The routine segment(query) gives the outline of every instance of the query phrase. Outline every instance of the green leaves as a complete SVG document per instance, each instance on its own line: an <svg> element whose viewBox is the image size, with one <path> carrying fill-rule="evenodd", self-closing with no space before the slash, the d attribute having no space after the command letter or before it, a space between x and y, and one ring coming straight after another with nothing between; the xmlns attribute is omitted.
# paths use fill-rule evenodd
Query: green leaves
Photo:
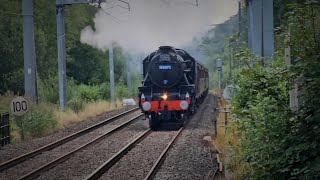
<svg viewBox="0 0 320 180"><path fill-rule="evenodd" d="M232 101L232 111L238 120L237 122L241 136L241 157L252 165L254 174L247 176L257 179L311 179L318 178L320 173L320 110L320 98L319 94L320 90L320 51L319 53L320 42L314 37L320 37L320 27L319 23L320 15L320 6L309 2L307 5L295 4L290 5L291 11L287 13L288 23L281 28L283 32L276 35L280 42L282 40L288 41L285 43L281 42L279 49L281 52L287 45L291 45L293 64L289 66L284 65L284 53L277 53L275 62L268 67L264 68L259 65L259 59L254 58L246 49L242 50L237 53L237 58L243 61L255 63L252 68L246 67L241 69L237 76L236 83L239 87L236 91L234 99ZM291 88L293 82L297 83L299 88L298 95L299 107L295 110L289 109L289 97L288 92ZM284 35L288 29L290 29L290 37Z"/></svg>

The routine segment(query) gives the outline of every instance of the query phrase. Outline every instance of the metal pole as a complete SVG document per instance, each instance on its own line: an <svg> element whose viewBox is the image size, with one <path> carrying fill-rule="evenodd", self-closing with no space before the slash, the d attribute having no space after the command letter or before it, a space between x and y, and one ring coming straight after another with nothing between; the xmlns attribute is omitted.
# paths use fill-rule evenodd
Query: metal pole
<svg viewBox="0 0 320 180"><path fill-rule="evenodd" d="M140 74L141 81L142 80L144 80L144 76L143 72L144 74L143 63L143 59L144 61L143 56L141 56L139 60L140 64L139 65L140 72L139 70Z"/></svg>
<svg viewBox="0 0 320 180"><path fill-rule="evenodd" d="M64 18L64 5L58 5L56 6L57 20L57 38L58 44L57 42L58 54L58 61L59 89L59 98L60 106L61 110L64 110L66 102L66 62L65 49L65 45Z"/></svg>
<svg viewBox="0 0 320 180"><path fill-rule="evenodd" d="M253 14L252 9L252 2L253 1L249 0L247 2L247 27L248 25L247 32L248 36L247 39L248 43L248 47L253 54L253 47L252 49L253 39L253 25L252 20L253 22L252 17L253 19L252 14Z"/></svg>
<svg viewBox="0 0 320 180"><path fill-rule="evenodd" d="M263 5L263 48L263 56L267 58L267 59L264 60L264 64L268 64L266 62L266 60L268 60L272 61L274 56L274 30L273 4L273 0L264 0L262 5Z"/></svg>
<svg viewBox="0 0 320 180"><path fill-rule="evenodd" d="M242 20L241 5L241 1L239 1L238 4L238 17L239 15L238 19L239 23L238 21L239 25L239 35L241 39L242 26L241 25Z"/></svg>
<svg viewBox="0 0 320 180"><path fill-rule="evenodd" d="M110 77L110 84L111 100L112 104L114 105L115 101L115 94L114 85L115 87L114 78L114 67L113 52L113 46L112 44L109 48L109 61Z"/></svg>
<svg viewBox="0 0 320 180"><path fill-rule="evenodd" d="M261 64L263 68L264 66L264 6L263 1L265 0L261 0Z"/></svg>
<svg viewBox="0 0 320 180"><path fill-rule="evenodd" d="M219 77L218 84L219 92L219 96L221 93L221 81L222 77L221 70L219 70L218 73Z"/></svg>
<svg viewBox="0 0 320 180"><path fill-rule="evenodd" d="M36 68L35 47L34 37L33 26L33 9L32 0L23 0L22 3L23 25L23 36L24 58L24 80L25 96L32 102L36 103L38 99L37 98L36 74Z"/></svg>
<svg viewBox="0 0 320 180"><path fill-rule="evenodd" d="M129 90L130 93L131 91L131 79L130 72L129 61L129 57L130 59L129 54L126 58L126 73L127 79L126 77L127 81L127 86Z"/></svg>
<svg viewBox="0 0 320 180"><path fill-rule="evenodd" d="M105 2L107 0L90 0L92 1L86 0L56 0L56 10L57 30L57 40L58 56L58 60L59 90L59 102L61 110L64 110L65 108L67 98L66 95L66 61L65 42L65 37L64 16L64 5L78 4L82 4L97 3L100 5L101 2ZM23 2L28 1L32 1L30 0L23 0Z"/></svg>
<svg viewBox="0 0 320 180"><path fill-rule="evenodd" d="M265 57L272 60L274 55L274 34L273 11L273 0L248 0L248 34L249 48L254 55L262 57L262 64L267 64Z"/></svg>

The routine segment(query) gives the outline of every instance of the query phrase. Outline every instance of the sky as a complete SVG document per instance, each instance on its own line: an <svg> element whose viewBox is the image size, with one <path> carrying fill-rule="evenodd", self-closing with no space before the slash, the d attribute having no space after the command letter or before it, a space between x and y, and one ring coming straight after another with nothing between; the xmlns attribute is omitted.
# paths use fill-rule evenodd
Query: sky
<svg viewBox="0 0 320 180"><path fill-rule="evenodd" d="M224 22L231 16L237 13L238 7L238 0L198 0L198 6L196 6L196 0L124 0L130 3L130 11L128 11L128 5L117 0L107 0L106 3L101 4L101 8L96 15L94 19L95 27L95 31L89 26L83 29L81 33L81 42L103 49L107 49L113 41L123 47L127 51L139 53L147 53L155 50L162 45L170 45L179 48L186 46L191 43L194 38L200 36L213 27L212 24L216 24Z"/></svg>

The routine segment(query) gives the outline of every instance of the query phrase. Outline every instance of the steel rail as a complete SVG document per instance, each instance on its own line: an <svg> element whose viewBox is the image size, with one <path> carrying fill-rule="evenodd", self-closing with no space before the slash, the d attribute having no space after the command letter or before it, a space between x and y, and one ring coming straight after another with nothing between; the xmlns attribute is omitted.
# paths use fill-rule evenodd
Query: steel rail
<svg viewBox="0 0 320 180"><path fill-rule="evenodd" d="M204 179L207 180L213 180L216 176L219 168L217 167L215 168L210 170L206 178Z"/></svg>
<svg viewBox="0 0 320 180"><path fill-rule="evenodd" d="M85 178L87 180L95 180L99 178L117 162L129 151L137 144L144 139L150 134L151 130L150 128L139 135L116 154L109 159L95 170L95 171Z"/></svg>
<svg viewBox="0 0 320 180"><path fill-rule="evenodd" d="M45 146L39 148L31 152L27 153L15 158L9 160L0 164L0 172L1 172L17 164L27 160L45 151L47 151L57 147L76 138L81 136L107 124L118 118L137 110L139 108L137 107L112 117L105 120L89 127L74 133L68 136L58 140Z"/></svg>
<svg viewBox="0 0 320 180"><path fill-rule="evenodd" d="M158 170L159 170L160 166L165 158L166 155L168 151L172 146L178 138L183 130L184 129L182 126L174 137L166 147L151 169L148 173L144 179L145 180L150 180L155 174Z"/></svg>
<svg viewBox="0 0 320 180"><path fill-rule="evenodd" d="M212 180L213 179L217 176L215 175L218 175L218 172L219 168L217 168L213 170ZM218 178L221 179L221 178L222 177Z"/></svg>
<svg viewBox="0 0 320 180"><path fill-rule="evenodd" d="M136 116L125 122L121 124L109 131L97 137L89 142L70 152L63 155L48 163L29 173L18 179L21 180L26 180L33 179L39 175L40 173L44 172L58 164L63 162L68 159L77 152L83 149L88 146L98 142L105 138L109 136L113 133L123 128L134 121L135 120L142 116L144 114L139 114L141 115Z"/></svg>

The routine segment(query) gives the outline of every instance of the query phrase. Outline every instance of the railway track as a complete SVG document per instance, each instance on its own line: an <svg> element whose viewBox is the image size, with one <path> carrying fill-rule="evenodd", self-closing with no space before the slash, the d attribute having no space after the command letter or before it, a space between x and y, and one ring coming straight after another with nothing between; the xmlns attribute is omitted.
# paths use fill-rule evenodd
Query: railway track
<svg viewBox="0 0 320 180"><path fill-rule="evenodd" d="M160 168L161 164L165 158L166 153L167 153L170 148L178 138L182 131L183 131L183 126L177 133L174 137L166 147L159 157L156 162L148 173L146 177L145 176L144 180L149 180L155 175L159 168Z"/></svg>
<svg viewBox="0 0 320 180"><path fill-rule="evenodd" d="M185 129L189 123L192 118L190 118L183 127L176 131L152 131L149 129L145 131L138 136L110 158L102 164L89 175L84 179L88 180L101 179L101 180L108 179L140 179L149 180L155 178L168 154L168 152L172 147ZM216 169L211 172L211 176L216 176L217 171ZM197 127L199 122L197 121L195 124ZM161 142L160 138L161 139L168 139ZM207 106L201 109L206 110ZM200 119L203 117L200 115ZM152 137L150 136L155 135Z"/></svg>
<svg viewBox="0 0 320 180"><path fill-rule="evenodd" d="M98 129L103 127L108 124L115 121L125 116L126 117L132 115L137 112L138 108L134 108L134 109L124 112L113 117L107 119L101 122L91 126L87 128L72 134L66 137L30 152L13 159L7 161L1 164L0 165L0 173L4 173L4 171L9 170L15 166L25 162L47 151L53 150L58 147L91 132ZM31 179L35 177L40 173L45 171L54 166L64 161L72 156L72 155L86 147L95 143L105 138L115 132L123 128L142 116L142 113L135 116L106 132L75 149L43 165L29 173L18 179Z"/></svg>
<svg viewBox="0 0 320 180"><path fill-rule="evenodd" d="M188 121L183 128L181 128L177 131L153 131L150 129L139 130L140 134L136 132L116 150L115 147L113 151L103 151L110 155L106 157L107 161L103 162L99 161L95 167L91 167L78 178L83 179L110 179L110 175L105 175L112 171L122 171L117 169L117 164L130 154L135 154L143 159L149 156L143 153L131 153L137 149L134 147L143 147L145 152L150 151L152 154L152 147L156 146L157 151L153 157L148 159L148 166L144 167L144 171L140 179L148 180L153 178L156 174L161 166L169 150L179 137L188 123ZM138 118L142 116L142 114L140 114L120 124L108 131L98 136L77 148L51 160L43 165L40 165L30 171L21 173L19 177L14 179L24 180L27 179L36 179L39 175L39 179L48 178L48 177L53 178L52 173L58 173L67 179L70 178L65 176L63 172L61 172L61 168L71 165L76 167L80 165L78 164L67 161L69 159L78 152L81 151L81 153L78 153L77 156L82 156L89 151L93 150L97 147L93 145L128 125ZM41 151L36 153L33 152L26 154L29 158L21 156L17 158L19 162L16 162L15 165L18 164L43 152L55 148L49 145L38 149ZM64 139L76 139L75 134L80 137L84 132L80 131L69 136L74 137L74 138L67 137L53 143L51 144L62 144L64 143L59 141L67 141ZM134 112L136 110L131 110L104 121L104 124L119 118L130 112ZM111 138L103 140L107 142L111 139L122 141L115 136ZM162 142L158 142L157 139L166 139ZM87 128L83 131L94 131ZM89 150L82 151L87 147L90 147ZM103 143L98 143L104 146L107 146ZM84 164L82 168L89 165ZM99 126L103 126L101 122ZM47 172L50 168L50 173ZM57 179L62 178L58 176ZM93 126L89 128L94 128Z"/></svg>
<svg viewBox="0 0 320 180"><path fill-rule="evenodd" d="M78 152L88 146L98 142L99 141L118 130L124 127L135 120L139 117L143 116L141 115L139 115L123 123L109 131L101 135L79 147L70 152L67 153L46 164L31 172L20 178L19 179L19 180L23 180L32 179L34 178L41 173L66 160L71 156L77 152Z"/></svg>
<svg viewBox="0 0 320 180"><path fill-rule="evenodd" d="M137 144L144 139L150 134L151 130L150 128L139 135L122 149L117 153L100 166L91 174L85 179L90 180L94 180L99 178L100 177L109 169L116 163L129 151Z"/></svg>
<svg viewBox="0 0 320 180"><path fill-rule="evenodd" d="M98 179L101 177L118 162L122 159L123 155L124 156L137 145L142 142L153 133L157 133L158 132L154 132L150 129L144 131L113 156L101 165L93 172L88 176L84 179L89 180L93 180ZM153 165L144 178L146 180L152 179L153 177L161 166L162 163L165 158L167 153L172 146L178 138L184 128L183 127L178 130L179 131L173 131L174 135L166 145L164 149L160 154L156 160L155 160Z"/></svg>

